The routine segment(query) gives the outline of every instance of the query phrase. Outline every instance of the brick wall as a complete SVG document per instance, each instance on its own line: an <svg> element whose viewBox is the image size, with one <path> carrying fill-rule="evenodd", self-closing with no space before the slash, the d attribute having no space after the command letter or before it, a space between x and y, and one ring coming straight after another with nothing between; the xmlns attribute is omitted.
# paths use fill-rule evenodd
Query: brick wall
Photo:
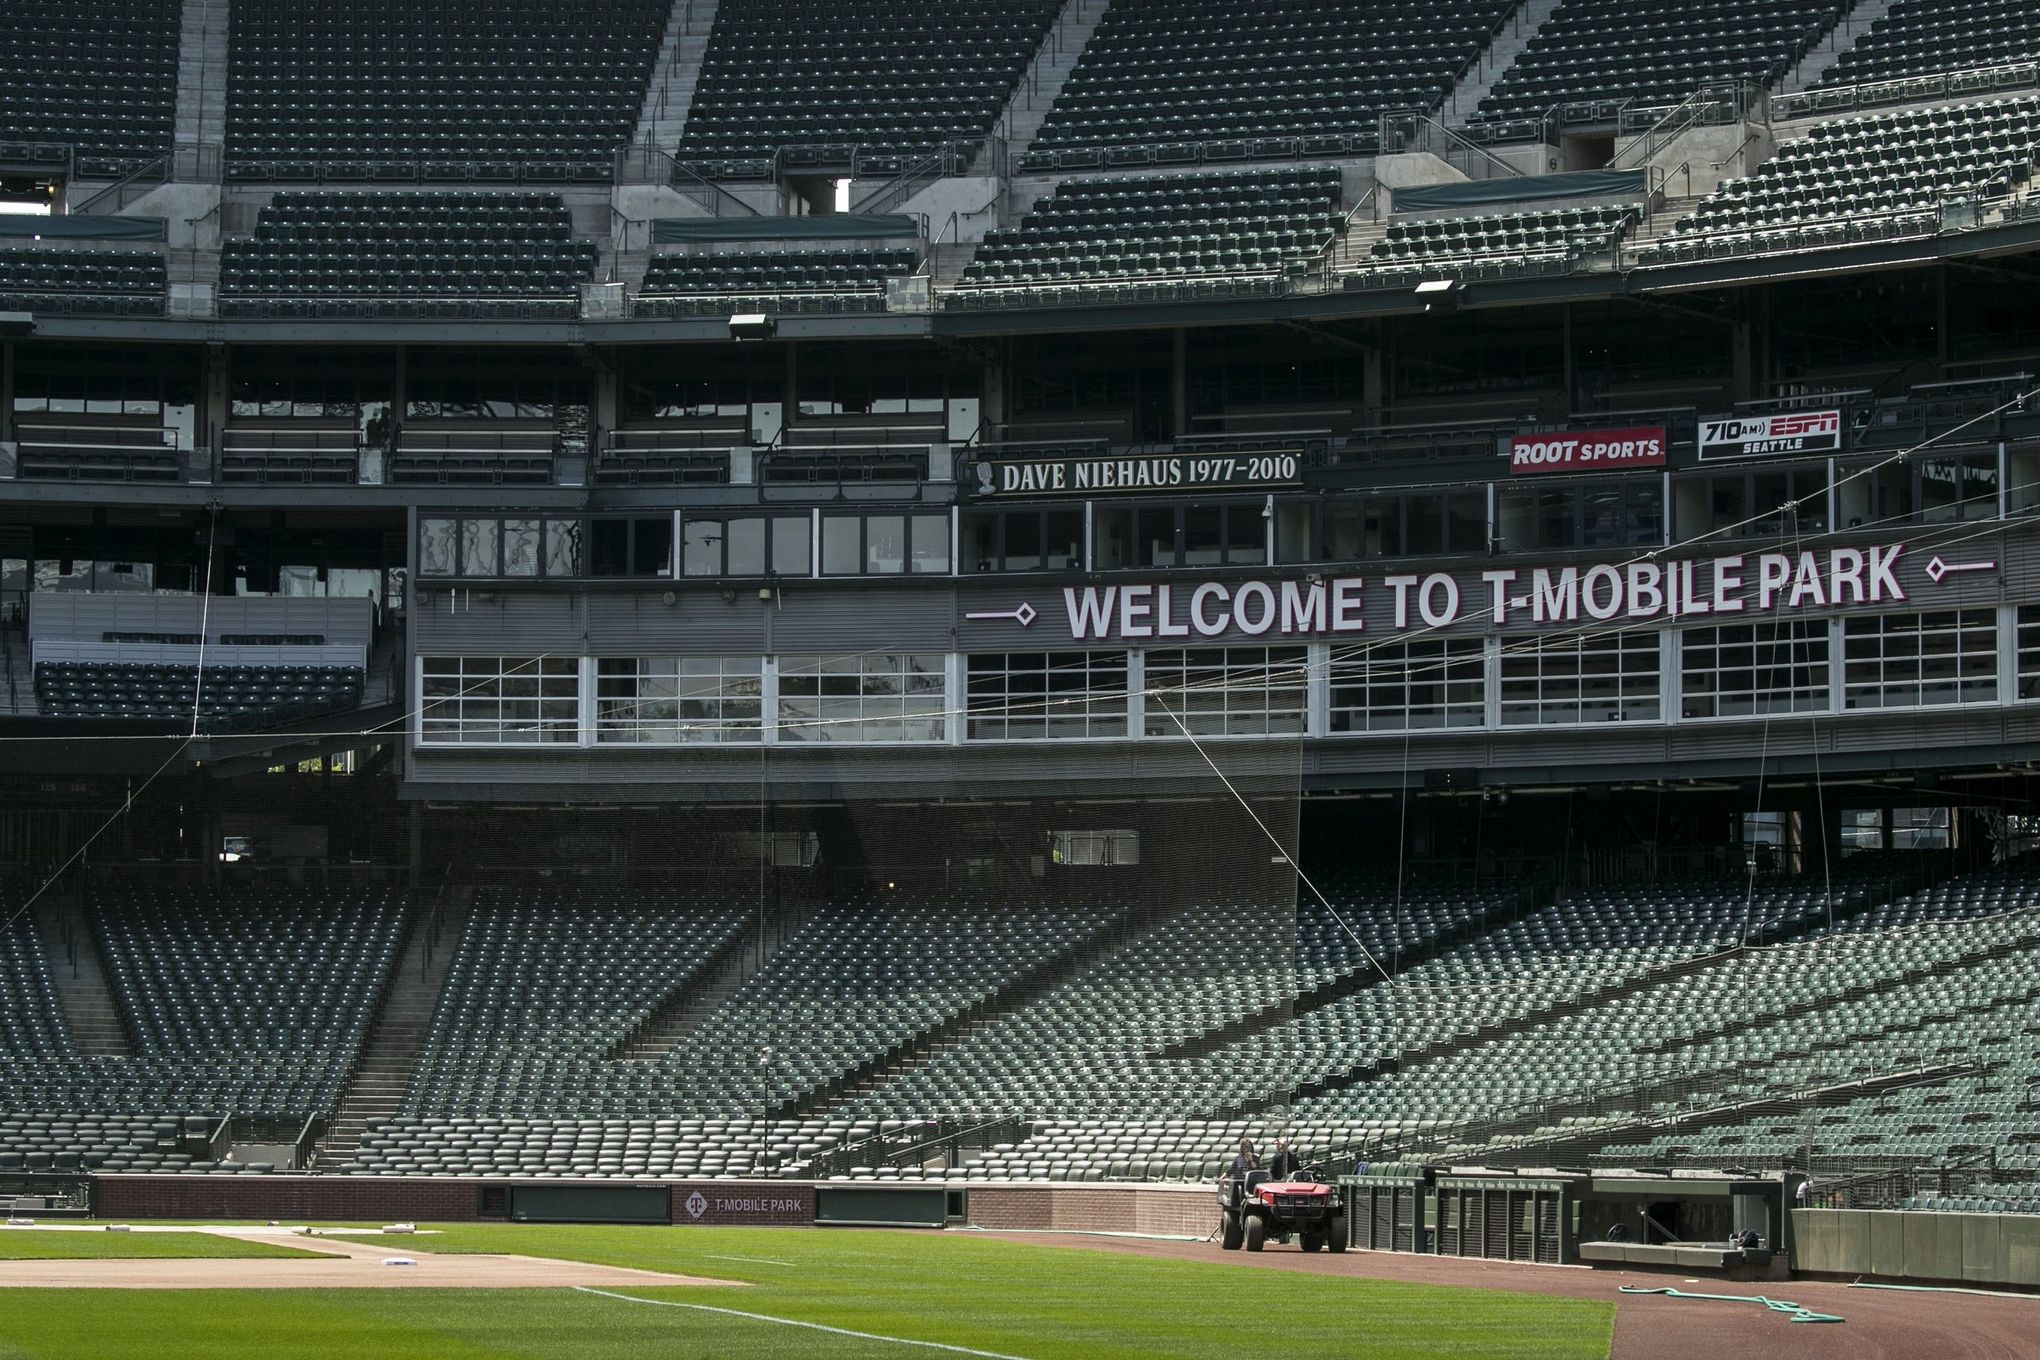
<svg viewBox="0 0 2040 1360"><path fill-rule="evenodd" d="M1136 1232L1200 1237L1209 1233L1218 1219L1212 1190L1202 1187L1071 1185L1028 1185L996 1186L971 1182L968 1187L969 1222L974 1226L991 1229Z"/></svg>

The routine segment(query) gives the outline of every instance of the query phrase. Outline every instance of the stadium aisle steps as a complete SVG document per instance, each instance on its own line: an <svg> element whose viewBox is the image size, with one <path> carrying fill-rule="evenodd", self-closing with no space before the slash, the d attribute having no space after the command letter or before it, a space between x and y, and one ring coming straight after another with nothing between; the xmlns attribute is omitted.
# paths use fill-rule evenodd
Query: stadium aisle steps
<svg viewBox="0 0 2040 1360"><path fill-rule="evenodd" d="M799 904L787 903L756 930L747 927L731 936L723 947L612 1048L607 1056L614 1062L659 1062L685 1041L752 976L769 966L773 958L793 937L800 913Z"/></svg>
<svg viewBox="0 0 2040 1360"><path fill-rule="evenodd" d="M316 1150L315 1164L323 1168L343 1165L352 1159L369 1124L394 1116L401 1107L470 905L471 892L449 893L442 910L414 905L409 914L403 944L375 1019Z"/></svg>
<svg viewBox="0 0 2040 1360"><path fill-rule="evenodd" d="M53 893L45 897L34 913L49 977L54 983L55 997L75 1052L81 1056L128 1056L133 1051L100 956L98 942L75 895Z"/></svg>

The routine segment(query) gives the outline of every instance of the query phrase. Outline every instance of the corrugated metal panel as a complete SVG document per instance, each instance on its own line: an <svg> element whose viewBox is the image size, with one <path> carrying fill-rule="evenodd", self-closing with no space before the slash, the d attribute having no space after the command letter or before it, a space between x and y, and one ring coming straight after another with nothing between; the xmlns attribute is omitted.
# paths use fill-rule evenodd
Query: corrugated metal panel
<svg viewBox="0 0 2040 1360"><path fill-rule="evenodd" d="M770 650L778 655L805 655L876 650L911 652L946 652L955 648L954 593L948 589L917 589L900 585L850 588L807 585L782 588L778 604L769 612Z"/></svg>

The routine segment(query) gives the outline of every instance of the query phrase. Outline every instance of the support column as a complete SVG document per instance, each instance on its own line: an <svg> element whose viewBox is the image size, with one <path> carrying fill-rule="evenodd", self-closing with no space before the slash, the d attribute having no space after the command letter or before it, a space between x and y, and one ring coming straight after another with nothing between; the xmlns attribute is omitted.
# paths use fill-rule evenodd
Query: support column
<svg viewBox="0 0 2040 1360"><path fill-rule="evenodd" d="M1172 332L1171 403L1171 434L1178 439L1190 434L1190 398L1188 388L1187 332L1179 327Z"/></svg>
<svg viewBox="0 0 2040 1360"><path fill-rule="evenodd" d="M223 446L223 436L229 412L230 356L226 345L214 343L206 345L201 370L201 411L193 448L188 457L191 479L200 482L219 481L218 455Z"/></svg>
<svg viewBox="0 0 2040 1360"><path fill-rule="evenodd" d="M1386 383L1387 373L1386 357L1382 348L1377 344L1366 346L1363 362L1362 423L1366 428L1377 428L1383 424L1388 403Z"/></svg>

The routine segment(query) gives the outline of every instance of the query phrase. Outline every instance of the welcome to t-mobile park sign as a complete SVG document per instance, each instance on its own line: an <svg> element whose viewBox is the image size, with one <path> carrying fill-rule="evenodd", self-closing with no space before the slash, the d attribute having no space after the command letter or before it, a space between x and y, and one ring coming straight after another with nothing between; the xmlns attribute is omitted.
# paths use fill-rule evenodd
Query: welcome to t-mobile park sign
<svg viewBox="0 0 2040 1360"><path fill-rule="evenodd" d="M1062 616L1071 640L1109 642L1232 636L1300 638L1443 628L1466 620L1499 627L1573 624L1617 620L1668 620L1899 604L1911 598L1909 591L1965 573L1995 571L1995 561L1906 560L1904 544L1692 559L1485 570L1473 575L1444 572L1165 584L1120 584L1064 588ZM1046 616L1027 601L1015 609L967 613L966 620L1015 622L1024 628Z"/></svg>

